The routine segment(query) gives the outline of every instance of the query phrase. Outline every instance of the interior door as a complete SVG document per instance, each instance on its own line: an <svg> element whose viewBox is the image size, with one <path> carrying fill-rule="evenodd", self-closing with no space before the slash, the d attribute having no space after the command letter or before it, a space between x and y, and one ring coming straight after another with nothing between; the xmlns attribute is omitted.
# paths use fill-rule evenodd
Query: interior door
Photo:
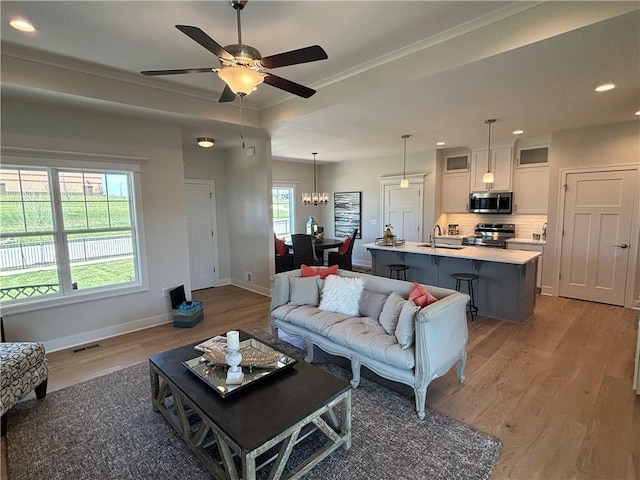
<svg viewBox="0 0 640 480"><path fill-rule="evenodd" d="M217 250L215 230L215 199L213 182L207 181L187 180L185 183L190 266L192 291L215 286L217 282Z"/></svg>
<svg viewBox="0 0 640 480"><path fill-rule="evenodd" d="M561 265L558 295L616 305L624 305L626 281L629 264L633 207L633 200L635 192L636 172L632 170L609 171L567 174L566 180L563 235L561 254Z"/></svg>
<svg viewBox="0 0 640 480"><path fill-rule="evenodd" d="M396 236L407 241L421 241L421 226L422 220L421 199L421 186L414 184L410 184L408 188L404 189L397 185L385 185L384 190L384 222L393 226L393 231Z"/></svg>

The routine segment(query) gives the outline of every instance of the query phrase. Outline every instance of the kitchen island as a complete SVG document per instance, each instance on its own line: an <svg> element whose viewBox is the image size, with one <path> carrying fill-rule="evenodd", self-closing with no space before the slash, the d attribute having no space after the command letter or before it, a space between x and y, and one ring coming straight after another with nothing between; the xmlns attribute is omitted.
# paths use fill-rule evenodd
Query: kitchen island
<svg viewBox="0 0 640 480"><path fill-rule="evenodd" d="M389 246L372 243L362 245L370 252L372 259L372 271L374 275L389 276L388 264L403 264L410 267L407 271L407 280L451 289L455 288L455 280L450 277L454 273L474 273L480 277L474 282L475 300L479 315L523 324L533 316L536 294L536 280L539 252L468 246L438 245L434 248L425 243L407 242L401 245Z"/></svg>

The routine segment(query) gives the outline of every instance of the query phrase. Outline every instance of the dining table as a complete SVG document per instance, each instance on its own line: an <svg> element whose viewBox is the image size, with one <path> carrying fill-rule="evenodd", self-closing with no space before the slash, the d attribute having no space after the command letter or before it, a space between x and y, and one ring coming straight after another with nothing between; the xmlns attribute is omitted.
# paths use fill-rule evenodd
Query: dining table
<svg viewBox="0 0 640 480"><path fill-rule="evenodd" d="M314 247L316 252L316 256L321 260L324 260L324 251L330 249L334 248L338 248L342 243L343 239L329 238L324 238L314 238ZM284 244L290 248L294 247L291 240L286 240Z"/></svg>

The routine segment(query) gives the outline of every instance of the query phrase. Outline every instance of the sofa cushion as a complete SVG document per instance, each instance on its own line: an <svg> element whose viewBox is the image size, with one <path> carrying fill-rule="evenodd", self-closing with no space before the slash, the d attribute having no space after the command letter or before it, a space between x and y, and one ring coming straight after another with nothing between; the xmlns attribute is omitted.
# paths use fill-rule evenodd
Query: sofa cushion
<svg viewBox="0 0 640 480"><path fill-rule="evenodd" d="M372 290L364 289L360 301L360 316L369 317L377 319L379 318L385 303L388 297L389 296Z"/></svg>
<svg viewBox="0 0 640 480"><path fill-rule="evenodd" d="M319 287L317 281L317 277L297 277L289 276L289 282L290 286L289 303L293 305L308 305L317 306L320 298Z"/></svg>
<svg viewBox="0 0 640 480"><path fill-rule="evenodd" d="M407 300L403 306L399 317L395 331L395 336L402 349L408 349L414 342L415 320L417 312L421 309L411 300Z"/></svg>
<svg viewBox="0 0 640 480"><path fill-rule="evenodd" d="M331 275L326 278L322 292L322 296L319 307L323 310L342 313L346 315L359 315L359 305L364 285L363 279L357 277L353 278Z"/></svg>
<svg viewBox="0 0 640 480"><path fill-rule="evenodd" d="M386 301L379 318L380 323L388 335L394 335L401 311L406 302L407 301L395 292L392 292Z"/></svg>

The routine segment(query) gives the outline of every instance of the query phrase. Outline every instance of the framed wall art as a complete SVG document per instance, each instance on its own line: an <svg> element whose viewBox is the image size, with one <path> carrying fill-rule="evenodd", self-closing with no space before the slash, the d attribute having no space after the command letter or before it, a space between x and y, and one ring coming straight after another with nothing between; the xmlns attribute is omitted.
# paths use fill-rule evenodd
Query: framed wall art
<svg viewBox="0 0 640 480"><path fill-rule="evenodd" d="M353 233L354 228L358 228L357 238L362 238L361 233L362 229L361 222L361 204L362 192L336 192L334 195L334 237L339 238L349 235Z"/></svg>

